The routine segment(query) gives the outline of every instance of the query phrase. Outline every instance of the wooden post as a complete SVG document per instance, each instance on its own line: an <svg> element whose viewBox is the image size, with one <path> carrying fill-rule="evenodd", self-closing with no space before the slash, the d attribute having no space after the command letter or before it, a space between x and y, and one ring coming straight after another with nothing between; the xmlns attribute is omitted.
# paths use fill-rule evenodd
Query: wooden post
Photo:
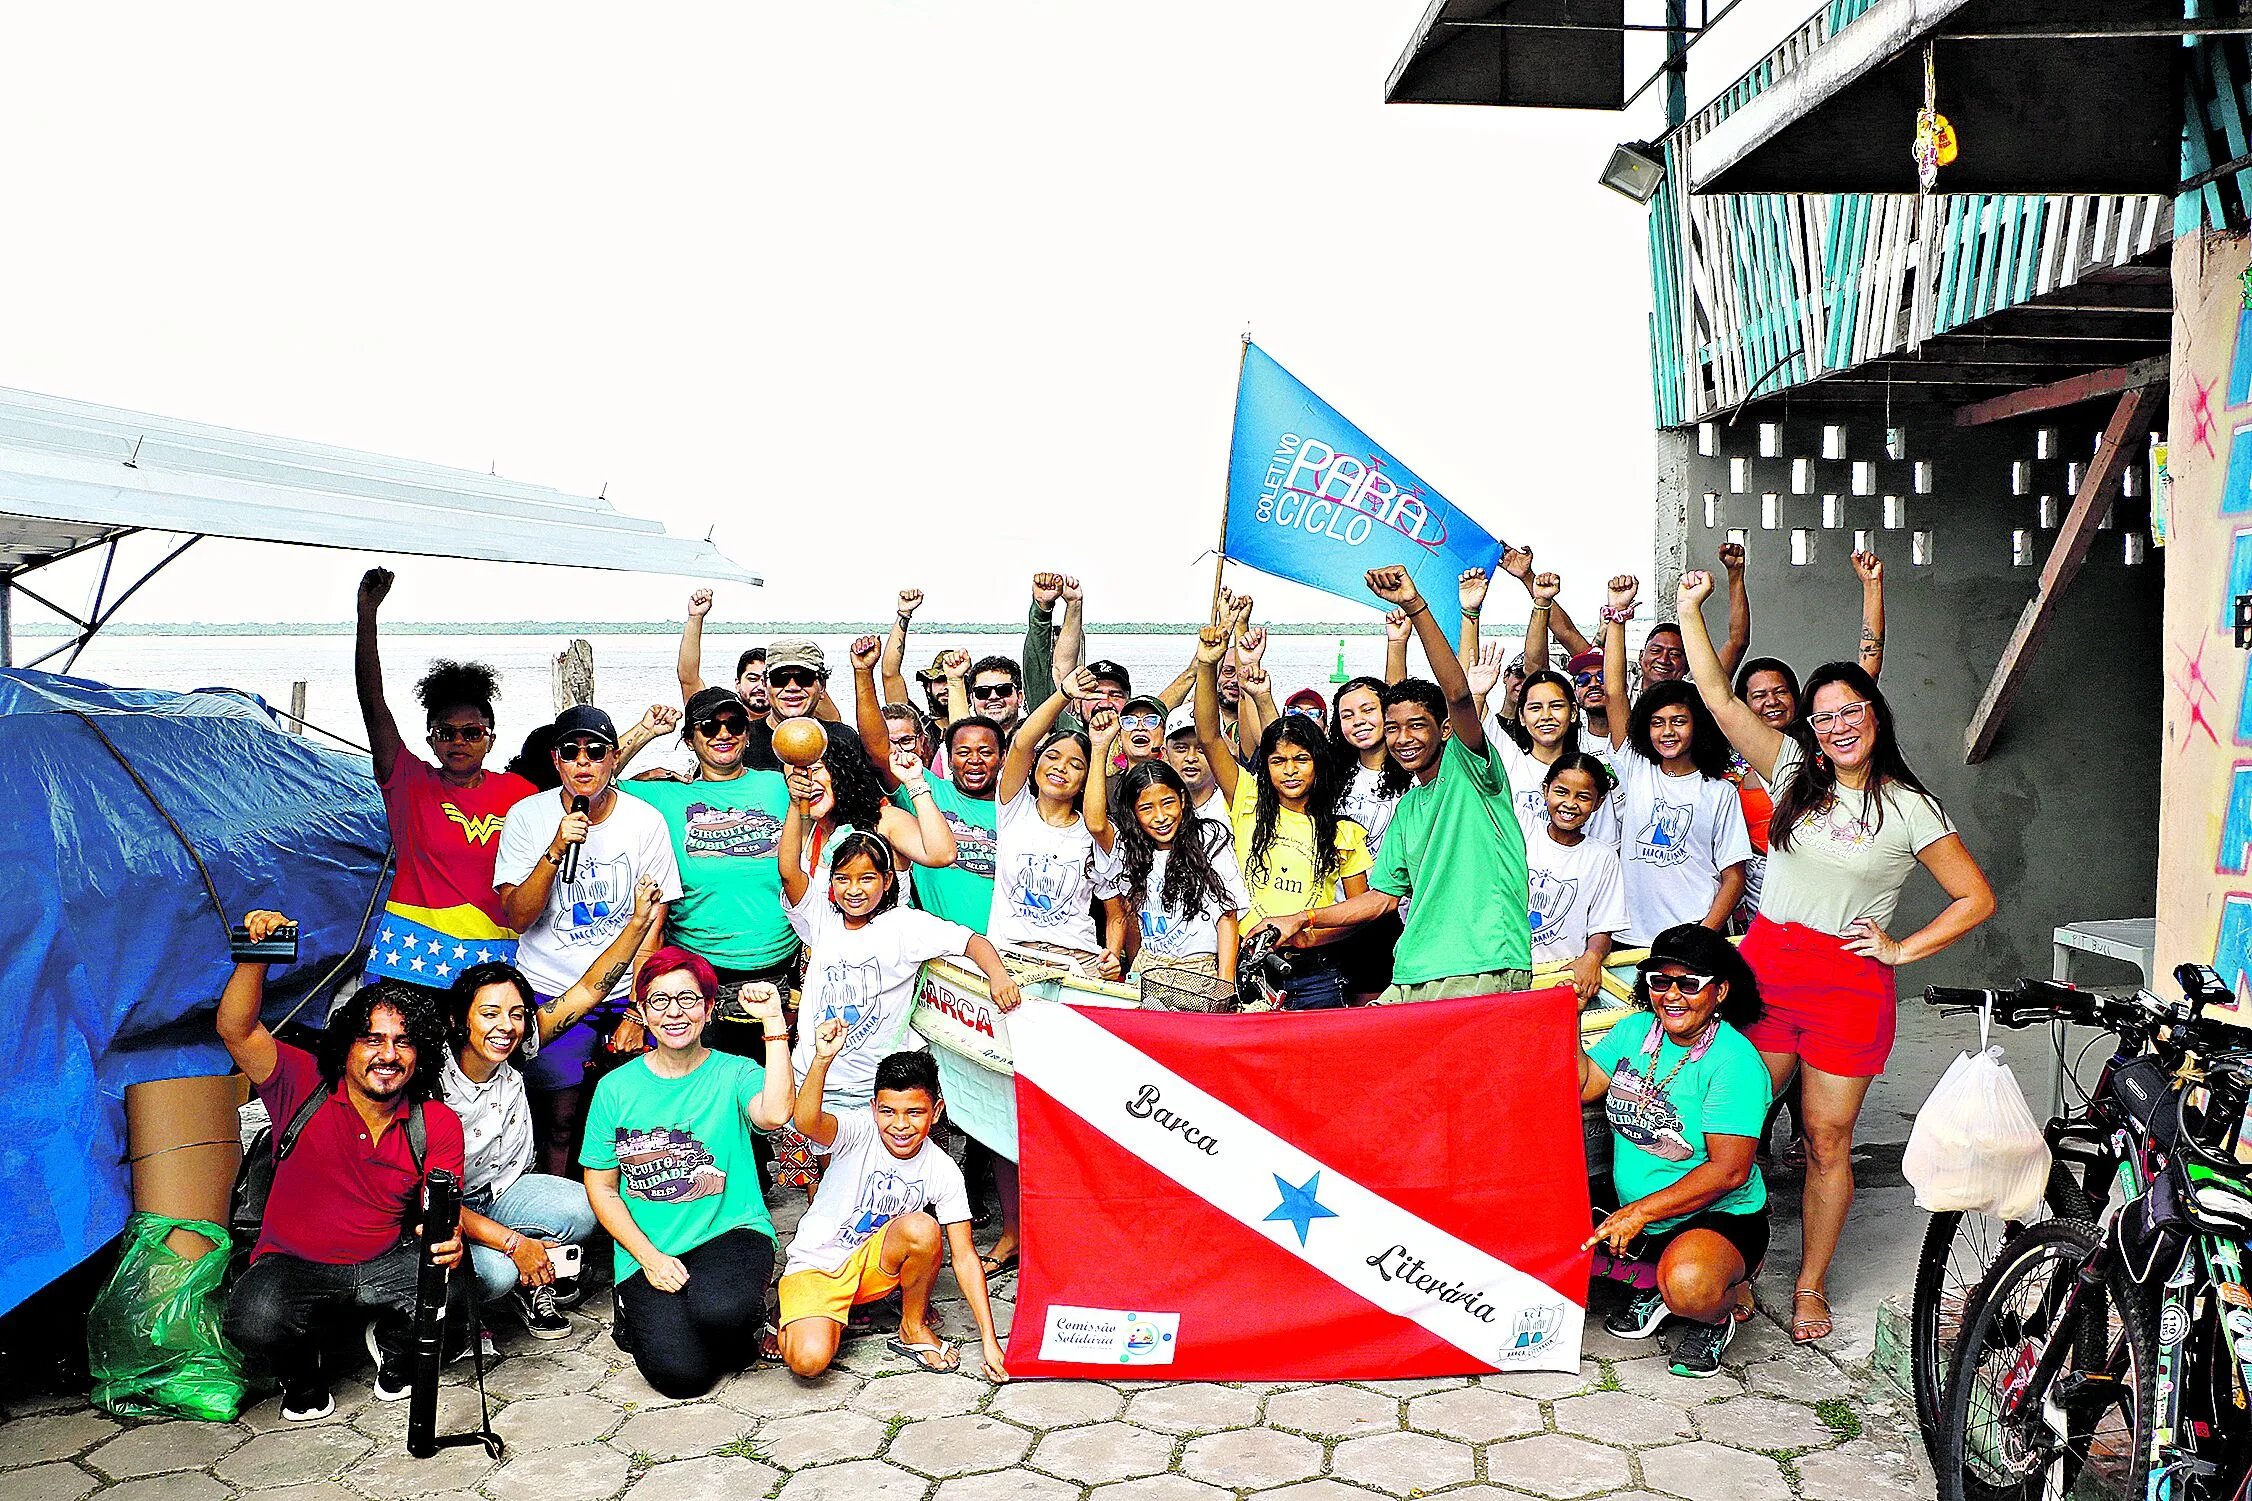
<svg viewBox="0 0 2252 1501"><path fill-rule="evenodd" d="M1220 605L1223 583L1229 504L1231 498L1228 486L1223 484L1223 502L1215 560L1214 580L1211 599L1210 624L1221 624ZM1238 408L1240 409L1243 368L1246 362L1251 341L1248 331L1242 336L1242 348L1239 357L1238 392ZM1231 419L1230 475L1232 480L1233 445L1232 440L1233 424Z"/></svg>
<svg viewBox="0 0 2252 1501"><path fill-rule="evenodd" d="M290 733L302 735L305 729L304 716L307 708L308 684L305 680L293 681L291 692L290 715L291 722L289 727Z"/></svg>
<svg viewBox="0 0 2252 1501"><path fill-rule="evenodd" d="M552 661L551 695L555 713L559 716L572 707L592 703L594 695L594 667L591 643L583 638L574 638Z"/></svg>
<svg viewBox="0 0 2252 1501"><path fill-rule="evenodd" d="M2120 398L2071 508L2061 526L2039 580L1966 731L1966 763L1977 764L1987 757L2033 658L2054 620L2056 602L2084 563L2104 515L2119 490L2125 451L2147 431L2158 409L2158 387L2142 386L2127 389Z"/></svg>

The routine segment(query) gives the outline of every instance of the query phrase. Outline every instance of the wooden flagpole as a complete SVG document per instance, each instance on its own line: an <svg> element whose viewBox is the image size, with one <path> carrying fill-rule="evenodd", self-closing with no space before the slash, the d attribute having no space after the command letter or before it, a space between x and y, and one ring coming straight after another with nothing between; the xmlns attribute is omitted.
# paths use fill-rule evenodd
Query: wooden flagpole
<svg viewBox="0 0 2252 1501"><path fill-rule="evenodd" d="M1232 497L1229 492L1229 486L1224 484L1222 512L1216 553L1210 612L1210 624L1221 625L1220 606L1222 593L1229 506ZM1242 378L1251 339L1248 325L1243 335L1239 362L1237 404L1236 410L1240 412ZM1231 413L1230 477L1232 481L1234 419Z"/></svg>

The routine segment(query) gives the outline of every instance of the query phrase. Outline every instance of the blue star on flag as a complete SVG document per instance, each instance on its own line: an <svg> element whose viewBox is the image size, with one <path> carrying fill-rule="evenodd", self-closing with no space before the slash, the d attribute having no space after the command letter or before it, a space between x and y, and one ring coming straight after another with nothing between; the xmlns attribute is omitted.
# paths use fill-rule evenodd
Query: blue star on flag
<svg viewBox="0 0 2252 1501"><path fill-rule="evenodd" d="M1290 1223L1296 1230L1302 1247L1306 1244L1311 1220L1337 1217L1336 1212L1318 1202L1318 1187L1320 1174L1318 1170L1302 1185L1292 1186L1280 1174L1274 1175L1276 1185L1281 1195L1281 1203L1263 1219L1269 1222L1281 1221Z"/></svg>

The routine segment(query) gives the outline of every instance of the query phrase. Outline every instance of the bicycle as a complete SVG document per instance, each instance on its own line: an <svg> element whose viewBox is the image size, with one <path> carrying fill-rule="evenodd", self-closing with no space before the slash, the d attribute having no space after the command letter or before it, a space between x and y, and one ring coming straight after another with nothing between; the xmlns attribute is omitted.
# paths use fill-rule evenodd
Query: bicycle
<svg viewBox="0 0 2252 1501"><path fill-rule="evenodd" d="M2095 1085L2073 1110L2048 1122L2044 1132L2054 1159L2037 1217L2005 1223L1973 1211L1936 1211L1927 1225L1911 1307L1911 1384L1927 1454L1938 1465L1945 1378L1960 1331L1972 1312L1968 1300L2007 1243L2029 1226L2045 1218L2093 1221L2109 1190L2113 1174L2108 1141L2125 1117L2119 1079L2127 1078L2138 1095L2158 1085L2145 1077L2154 1065L2139 1063L2172 1013L2153 997L2117 998L2051 981L2028 979L2007 990L1928 987L1924 998L1947 1015L1976 1011L1985 1019L2012 1030L2061 1021L2114 1034L2118 1040ZM2077 1068L2067 1067L2060 1048L2059 1077L2074 1078Z"/></svg>
<svg viewBox="0 0 2252 1501"><path fill-rule="evenodd" d="M2252 1033L2201 1016L2206 1003L2226 994L2206 971L2183 967L2189 1008L2165 1008L2135 1073L2114 1081L2121 1118L2110 1134L2115 1189L2097 1223L2060 1219L2029 1227L2007 1244L1975 1291L1947 1381L1938 1470L1942 1497L2019 1498L2095 1495L2154 1501L2228 1501L2252 1485L2252 1425L2244 1416L2252 1382L2252 1296L2243 1288L2243 1242L2252 1235L2252 1168L2237 1160L2246 1107L2252 1098ZM2146 1087L2162 1070L2163 1089Z"/></svg>

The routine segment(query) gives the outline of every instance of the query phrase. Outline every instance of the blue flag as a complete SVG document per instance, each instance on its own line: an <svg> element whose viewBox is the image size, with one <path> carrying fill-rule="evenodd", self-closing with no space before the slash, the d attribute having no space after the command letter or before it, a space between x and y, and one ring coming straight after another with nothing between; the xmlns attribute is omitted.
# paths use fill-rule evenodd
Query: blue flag
<svg viewBox="0 0 2252 1501"><path fill-rule="evenodd" d="M1404 565L1440 620L1459 620L1457 576L1473 566L1495 572L1503 545L1256 346L1245 349L1231 447L1225 555L1243 565L1379 608L1362 577L1372 567Z"/></svg>

